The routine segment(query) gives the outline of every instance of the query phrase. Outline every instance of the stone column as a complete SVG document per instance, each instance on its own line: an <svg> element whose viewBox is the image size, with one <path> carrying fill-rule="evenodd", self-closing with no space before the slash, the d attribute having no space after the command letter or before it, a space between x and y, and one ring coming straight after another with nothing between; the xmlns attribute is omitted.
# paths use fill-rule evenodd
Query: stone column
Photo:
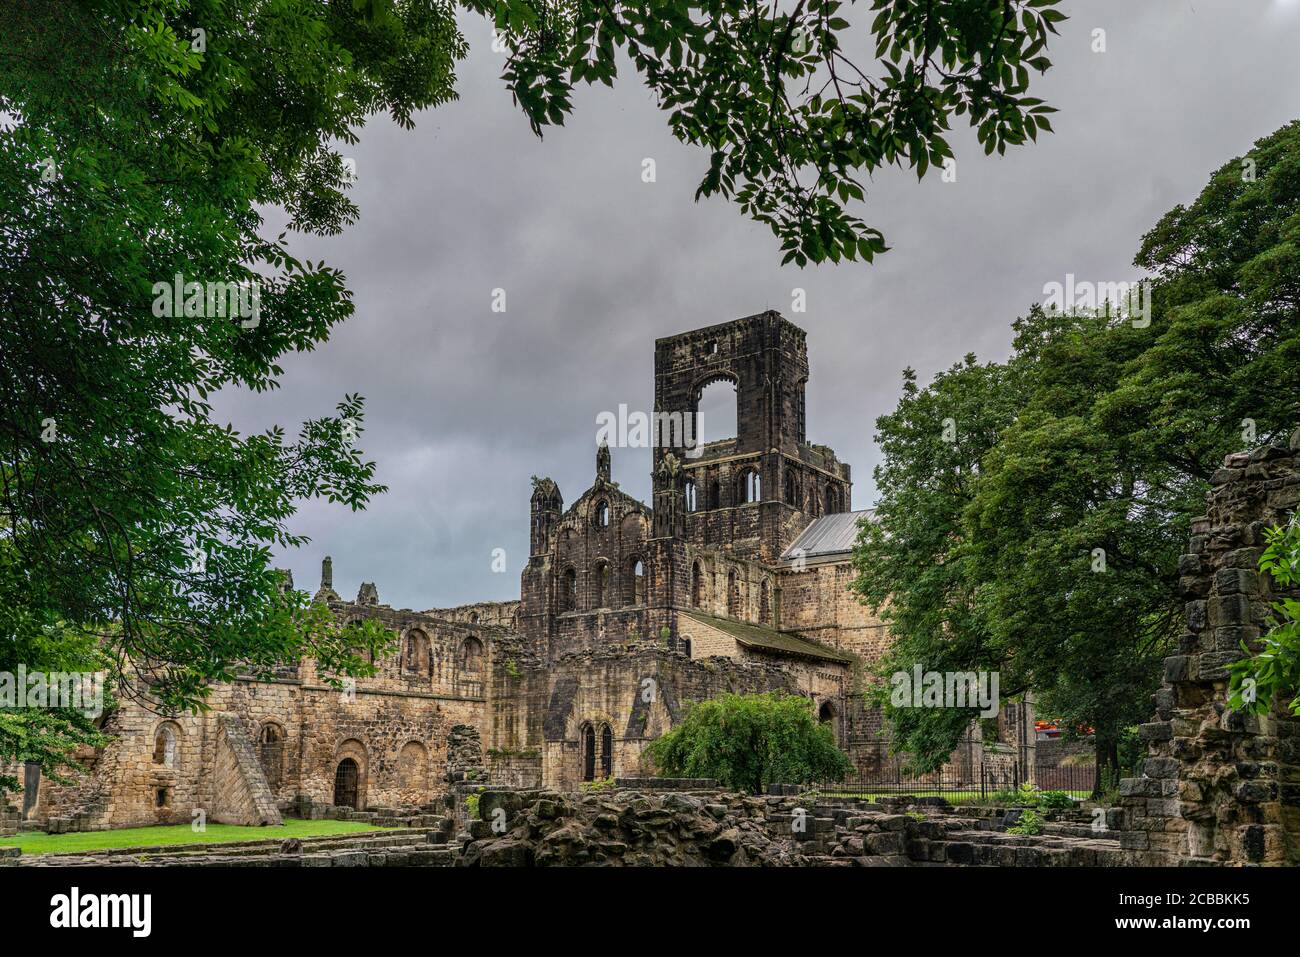
<svg viewBox="0 0 1300 957"><path fill-rule="evenodd" d="M1286 523L1300 500L1300 430L1286 448L1271 446L1229 456L1212 477L1206 515L1193 521L1189 552L1179 560L1180 588L1186 598L1186 629L1176 653L1165 660L1163 685L1155 696L1156 718L1140 728L1149 749L1142 776L1120 782L1125 821L1120 843L1138 864L1300 864L1300 725L1278 704L1269 716L1253 717L1227 708L1228 665L1242 656L1241 643L1254 644L1266 630L1273 595L1271 577L1257 570L1267 527Z"/></svg>

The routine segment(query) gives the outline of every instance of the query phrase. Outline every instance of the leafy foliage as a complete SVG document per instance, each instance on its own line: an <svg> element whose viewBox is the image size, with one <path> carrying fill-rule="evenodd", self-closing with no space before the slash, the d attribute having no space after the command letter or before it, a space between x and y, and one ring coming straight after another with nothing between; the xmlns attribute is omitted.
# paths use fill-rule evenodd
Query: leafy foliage
<svg viewBox="0 0 1300 957"><path fill-rule="evenodd" d="M830 727L817 723L810 699L771 693L750 695L728 694L692 705L679 726L651 743L646 750L662 775L715 778L724 786L760 794L772 783L800 784L839 780L852 769L850 761L836 745Z"/></svg>
<svg viewBox="0 0 1300 957"><path fill-rule="evenodd" d="M1247 644L1242 646L1247 657L1230 664L1230 707L1261 715L1269 713L1277 698L1290 698L1285 705L1292 714L1300 715L1300 602L1293 595L1300 586L1300 520L1294 516L1287 525L1264 530L1266 547L1259 561L1259 569L1272 577L1278 592L1287 592L1271 605L1275 616L1269 620L1270 629L1261 640L1262 647L1255 654Z"/></svg>
<svg viewBox="0 0 1300 957"><path fill-rule="evenodd" d="M1117 778L1126 729L1145 718L1161 659L1180 630L1176 564L1193 516L1202 512L1208 478L1227 452L1283 437L1300 417L1300 278L1294 267L1300 230L1300 124L1294 123L1257 142L1248 157L1225 163L1194 203L1168 213L1144 240L1136 263L1155 274L1149 327L1102 313L1064 315L1035 308L1016 324L1015 350L1006 363L979 367L971 356L921 390L908 370L898 410L876 422L885 462L877 470L878 522L863 526L855 556L858 591L889 620L897 641L878 669L882 678L918 663L933 670L998 670L1004 697L1033 690L1041 708L1069 726L1095 729L1099 770ZM976 714L952 709L889 709L897 745L926 770L945 760Z"/></svg>
<svg viewBox="0 0 1300 957"><path fill-rule="evenodd" d="M355 218L356 208L344 198L345 168L332 143L350 143L368 115L383 110L407 125L414 110L450 99L453 62L463 51L448 4L405 3L390 25L369 24L346 3L306 4L291 0L15 0L0 7L0 386L0 669L47 667L57 654L40 639L54 627L101 643L124 693L143 694L164 710L202 706L208 682L311 654L327 676L366 671L362 655L385 640L376 630L339 629L269 568L269 547L301 544L285 527L299 499L320 498L358 508L382 489L354 441L365 419L360 397L344 396L333 415L312 419L290 440L280 428L245 437L213 419L210 397L221 389L273 390L284 353L310 350L353 310L339 271L293 257L284 236L266 237L261 208L282 207L296 230L330 235ZM179 311L159 306L155 285L183 281L260 285L257 321L212 315L203 299ZM50 752L36 730L8 722L0 733L0 757Z"/></svg>
<svg viewBox="0 0 1300 957"><path fill-rule="evenodd" d="M536 134L572 113L572 90L578 83L614 85L621 52L653 92L676 139L709 150L709 165L695 197L722 195L780 237L785 262L867 260L886 249L883 235L846 210L848 202L866 198L860 175L891 164L913 168L919 177L954 156L946 138L952 117L967 117L986 153L1035 140L1040 130L1050 130L1050 106L1028 94L1031 70L1043 74L1050 66L1045 46L1064 17L1054 0L873 0L869 33L875 56L864 59L853 48L865 29L851 26L852 6L839 0L802 0L782 11L775 2L666 0L645 4L616 4L586 0L465 0L464 6L492 18L509 55L503 77Z"/></svg>

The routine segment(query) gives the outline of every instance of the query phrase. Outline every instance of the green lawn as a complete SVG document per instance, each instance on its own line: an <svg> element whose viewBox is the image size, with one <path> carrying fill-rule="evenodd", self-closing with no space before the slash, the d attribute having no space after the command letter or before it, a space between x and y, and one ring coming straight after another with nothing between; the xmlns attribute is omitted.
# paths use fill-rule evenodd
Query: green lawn
<svg viewBox="0 0 1300 957"><path fill-rule="evenodd" d="M112 848L213 843L324 836L382 829L368 823L330 820L310 820L286 819L282 826L259 827L208 823L204 832L196 834L188 824L131 828L114 830L78 832L53 835L42 832L22 832L12 837L0 838L0 845L21 847L23 854L73 853Z"/></svg>

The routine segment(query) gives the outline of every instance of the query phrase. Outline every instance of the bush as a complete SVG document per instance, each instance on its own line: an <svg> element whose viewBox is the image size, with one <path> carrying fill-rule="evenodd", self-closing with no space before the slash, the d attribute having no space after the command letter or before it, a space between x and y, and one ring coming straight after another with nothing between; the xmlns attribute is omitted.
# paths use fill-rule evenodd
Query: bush
<svg viewBox="0 0 1300 957"><path fill-rule="evenodd" d="M830 728L816 721L809 698L771 693L751 695L729 694L691 706L680 726L652 742L646 749L662 776L715 778L726 787L760 794L772 783L803 784L841 780L853 767L836 745Z"/></svg>
<svg viewBox="0 0 1300 957"><path fill-rule="evenodd" d="M1039 795L1038 806L1043 809L1066 809L1074 807L1075 803L1071 796L1065 791L1044 791Z"/></svg>
<svg viewBox="0 0 1300 957"><path fill-rule="evenodd" d="M1039 835L1042 831L1043 821L1037 812L1031 809L1023 811L1017 824L1007 828L1007 833L1021 835Z"/></svg>

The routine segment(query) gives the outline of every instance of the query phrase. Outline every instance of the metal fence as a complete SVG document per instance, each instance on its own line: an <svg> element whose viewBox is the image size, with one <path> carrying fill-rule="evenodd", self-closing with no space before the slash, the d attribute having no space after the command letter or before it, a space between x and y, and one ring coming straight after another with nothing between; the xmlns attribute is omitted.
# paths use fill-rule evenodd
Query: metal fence
<svg viewBox="0 0 1300 957"><path fill-rule="evenodd" d="M815 786L817 791L826 796L868 797L897 795L942 796L950 800L988 799L998 794L1017 790L1025 779L1019 767L1013 765L1005 768L985 766L977 768L945 767L937 771L919 775L905 773L900 767L886 767L848 777L840 781L827 781ZM1092 793L1095 771L1092 765L1071 766L1036 766L1027 779L1045 791L1064 791L1080 799Z"/></svg>

